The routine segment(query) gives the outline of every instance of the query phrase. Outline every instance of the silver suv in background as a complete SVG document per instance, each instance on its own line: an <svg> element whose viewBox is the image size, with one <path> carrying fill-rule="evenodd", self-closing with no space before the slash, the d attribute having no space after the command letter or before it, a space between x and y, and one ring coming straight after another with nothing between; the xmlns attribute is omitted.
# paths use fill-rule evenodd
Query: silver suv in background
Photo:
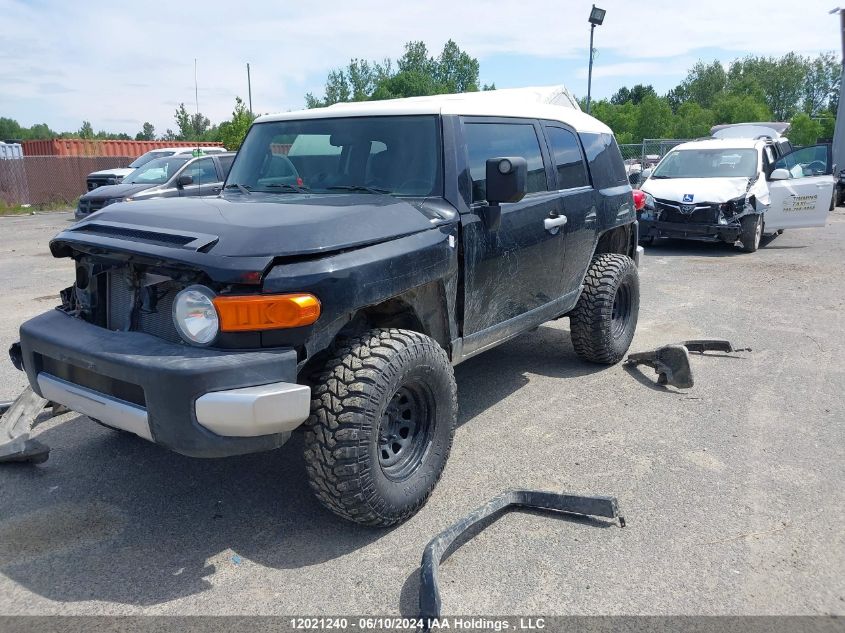
<svg viewBox="0 0 845 633"><path fill-rule="evenodd" d="M228 151L223 147L203 147L192 146L188 147L181 147L159 148L148 152L138 157L127 168L113 168L91 172L86 179L86 190L91 191L102 186L120 184L129 173L155 159L176 155L218 154Z"/></svg>
<svg viewBox="0 0 845 633"><path fill-rule="evenodd" d="M189 152L155 159L130 172L120 184L99 187L81 196L75 215L76 219L81 219L113 203L154 198L213 195L219 193L231 167L235 155L234 151L206 156L193 157Z"/></svg>

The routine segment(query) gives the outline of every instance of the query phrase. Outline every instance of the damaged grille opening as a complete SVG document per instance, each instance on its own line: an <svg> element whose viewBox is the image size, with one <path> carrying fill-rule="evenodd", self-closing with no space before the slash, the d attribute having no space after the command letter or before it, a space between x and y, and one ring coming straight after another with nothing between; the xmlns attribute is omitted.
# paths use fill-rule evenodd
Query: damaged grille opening
<svg viewBox="0 0 845 633"><path fill-rule="evenodd" d="M709 224L726 225L740 221L736 216L741 216L746 210L746 201L739 202L735 200L724 203L701 203L687 205L668 200L655 199L655 209L661 221L676 223Z"/></svg>
<svg viewBox="0 0 845 633"><path fill-rule="evenodd" d="M151 272L137 266L97 260L81 257L77 264L75 285L61 291L62 304L58 309L72 316L113 331L129 331L149 334L170 342L182 343L172 318L173 303L178 292L195 281L192 277L183 278L176 273L164 271Z"/></svg>
<svg viewBox="0 0 845 633"><path fill-rule="evenodd" d="M112 259L104 255L76 254L76 283L60 291L61 303L56 309L70 316L114 332L136 332L150 335L171 343L187 345L179 334L173 319L173 306L178 293L191 285L201 284L220 294L239 289L246 291L254 289L235 286L220 286L198 271L166 266L164 261L158 265ZM258 332L239 332L222 334L213 347L228 349L253 349L262 347L262 335ZM280 341L278 335L270 332L268 346L276 347L288 343L287 338Z"/></svg>
<svg viewBox="0 0 845 633"><path fill-rule="evenodd" d="M145 274L141 279L141 285L133 284L131 272L128 268L119 268L107 271L106 328L117 331L133 331L146 333L171 342L182 342L172 318L172 307L176 295L184 286L164 277Z"/></svg>
<svg viewBox="0 0 845 633"><path fill-rule="evenodd" d="M714 224L718 223L721 212L718 205L703 204L689 205L682 205L672 201L656 199L655 202L656 209L660 214L660 219L667 222L690 223ZM688 212L684 209L689 206L694 206L694 208Z"/></svg>

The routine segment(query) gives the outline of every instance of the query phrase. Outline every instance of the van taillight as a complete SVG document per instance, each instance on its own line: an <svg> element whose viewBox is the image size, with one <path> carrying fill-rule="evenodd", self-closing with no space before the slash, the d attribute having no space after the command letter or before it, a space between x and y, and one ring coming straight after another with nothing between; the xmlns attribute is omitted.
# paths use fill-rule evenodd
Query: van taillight
<svg viewBox="0 0 845 633"><path fill-rule="evenodd" d="M634 207L636 211L640 211L645 207L646 194L642 191L638 189L635 189L632 191L633 195Z"/></svg>

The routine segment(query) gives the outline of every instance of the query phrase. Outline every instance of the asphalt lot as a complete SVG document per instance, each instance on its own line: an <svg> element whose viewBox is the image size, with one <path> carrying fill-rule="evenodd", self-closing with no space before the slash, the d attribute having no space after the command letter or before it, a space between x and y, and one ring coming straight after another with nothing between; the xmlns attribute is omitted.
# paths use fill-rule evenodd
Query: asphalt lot
<svg viewBox="0 0 845 633"><path fill-rule="evenodd" d="M457 367L461 416L449 465L430 502L408 522L392 530L368 530L340 521L317 505L307 488L298 439L273 453L210 461L183 458L136 438L120 436L74 414L40 426L38 437L54 449L46 465L0 465L0 614L415 614L418 562L425 544L436 533L501 490L523 487L617 496L628 527L525 513L508 514L456 551L442 567L443 612L451 614L845 614L845 536L839 510L845 503L845 211L839 208L824 229L788 231L753 255L725 246L672 242L648 248L643 267L640 321L632 352L694 337L723 337L754 350L731 358L692 357L698 385L684 392L656 387L653 375L581 364L572 350L564 318ZM55 305L57 291L72 281L71 263L49 256L47 240L70 221L68 213L0 219L5 238L0 246L0 347L9 348L20 322ZM4 357L0 362L0 400L12 399L26 382Z"/></svg>

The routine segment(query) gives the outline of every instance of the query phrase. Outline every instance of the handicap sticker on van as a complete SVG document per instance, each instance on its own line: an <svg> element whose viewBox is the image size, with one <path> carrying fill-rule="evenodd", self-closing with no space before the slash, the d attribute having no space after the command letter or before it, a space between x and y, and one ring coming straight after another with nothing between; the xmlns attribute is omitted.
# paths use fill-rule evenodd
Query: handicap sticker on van
<svg viewBox="0 0 845 633"><path fill-rule="evenodd" d="M685 203L692 203L694 199L694 195L692 194L684 194L683 197L682 202Z"/></svg>

